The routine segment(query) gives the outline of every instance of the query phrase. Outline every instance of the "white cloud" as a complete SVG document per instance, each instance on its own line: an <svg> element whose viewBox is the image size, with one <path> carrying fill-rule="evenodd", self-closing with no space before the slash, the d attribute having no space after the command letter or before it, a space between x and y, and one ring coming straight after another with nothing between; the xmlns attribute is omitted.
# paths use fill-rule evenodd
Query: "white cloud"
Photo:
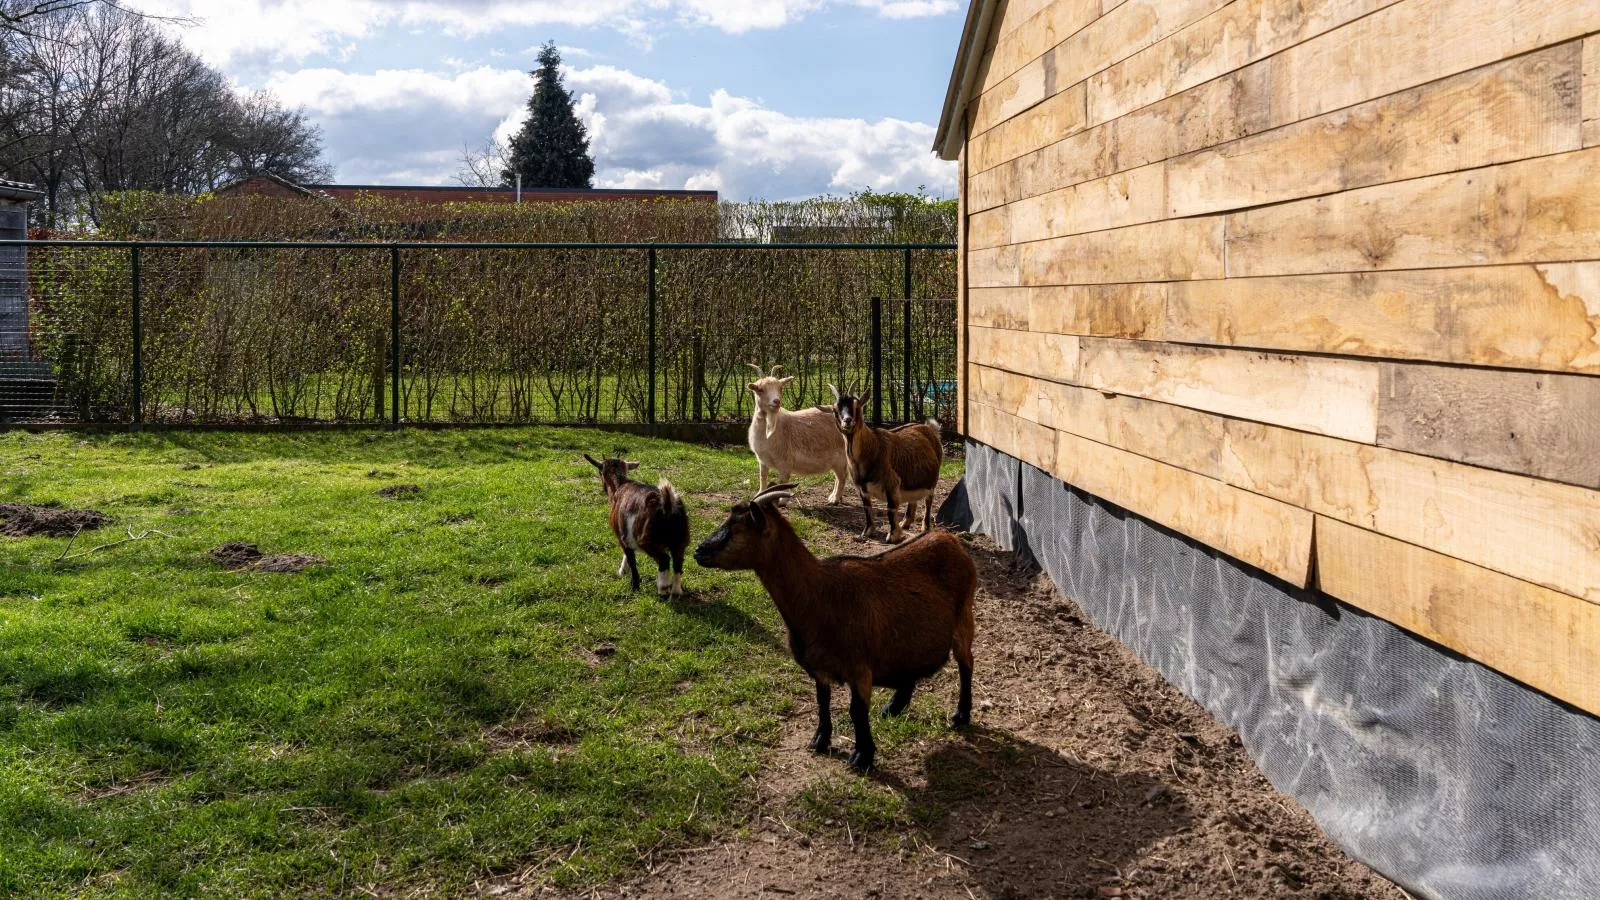
<svg viewBox="0 0 1600 900"><path fill-rule="evenodd" d="M513 27L556 25L611 28L649 42L651 27L672 21L735 33L783 27L826 5L861 8L889 18L943 15L957 10L957 0L340 0L129 0L143 10L194 21L184 28L185 39L212 63L226 67L243 62L298 62L320 54L336 54L351 41L373 36L379 29L390 26L441 31L453 36L474 37Z"/></svg>
<svg viewBox="0 0 1600 900"><path fill-rule="evenodd" d="M932 126L901 120L792 116L727 91L715 91L706 104L689 102L665 84L610 65L570 69L566 80L578 99L578 111L590 130L598 186L718 189L729 199L780 199L871 187L878 190L913 189L921 185L950 194L955 189L955 168L931 155ZM492 133L506 139L519 127L531 81L522 70L481 67L456 74L402 69L355 75L331 69L308 69L274 75L267 86L288 104L303 105L323 128L340 180L349 182L448 183L457 169L462 146L479 145Z"/></svg>

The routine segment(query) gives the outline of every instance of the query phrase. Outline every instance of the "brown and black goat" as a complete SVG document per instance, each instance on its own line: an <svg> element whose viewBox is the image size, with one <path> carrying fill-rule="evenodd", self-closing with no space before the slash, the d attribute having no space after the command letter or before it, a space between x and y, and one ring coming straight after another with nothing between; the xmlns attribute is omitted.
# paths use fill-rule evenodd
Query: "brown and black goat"
<svg viewBox="0 0 1600 900"><path fill-rule="evenodd" d="M609 503L609 523L624 555L617 575L631 575L632 590L639 590L641 581L635 554L643 552L658 564L657 593L661 596L681 597L683 563L689 539L689 519L685 505L673 486L665 478L655 487L632 480L627 475L640 464L612 458L601 462L585 454L584 458L600 472Z"/></svg>
<svg viewBox="0 0 1600 900"><path fill-rule="evenodd" d="M873 427L865 420L871 391L859 398L840 394L837 388L829 385L836 399L834 412L837 426L844 437L851 476L857 487L866 517L861 538L871 538L875 529L871 501L878 499L886 502L889 525L888 542L897 543L904 539L902 520L896 517L901 504L905 504L904 525L914 521L918 503L924 503L923 531L932 527L934 498L942 464L943 448L939 425L936 419L887 429Z"/></svg>
<svg viewBox="0 0 1600 900"><path fill-rule="evenodd" d="M728 570L754 570L786 623L792 656L815 681L819 723L810 747L821 754L830 750L832 733L830 706L832 685L848 685L856 745L848 763L859 771L871 768L875 753L869 714L871 691L876 686L893 688L894 694L883 715L898 715L908 706L917 683L941 670L953 652L960 672L959 700L951 725L962 728L970 722L977 571L960 538L943 531L932 531L877 556L815 558L785 518L780 505L793 496L793 485L781 485L758 494L753 500L734 506L725 524L696 548L695 560L704 567Z"/></svg>

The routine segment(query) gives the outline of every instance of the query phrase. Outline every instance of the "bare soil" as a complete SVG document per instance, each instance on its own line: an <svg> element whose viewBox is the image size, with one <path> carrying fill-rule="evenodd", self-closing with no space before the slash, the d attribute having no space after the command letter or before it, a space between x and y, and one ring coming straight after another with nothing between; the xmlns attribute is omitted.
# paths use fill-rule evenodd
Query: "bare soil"
<svg viewBox="0 0 1600 900"><path fill-rule="evenodd" d="M417 495L421 493L421 487L414 484L397 484L382 488L375 492L377 496L388 499L395 499Z"/></svg>
<svg viewBox="0 0 1600 900"><path fill-rule="evenodd" d="M13 537L47 536L52 537L71 537L80 532L96 530L110 523L110 517L96 510L88 509L63 509L7 503L0 505L0 534Z"/></svg>
<svg viewBox="0 0 1600 900"><path fill-rule="evenodd" d="M642 875L581 893L598 898L998 898L1287 898L1403 900L1405 893L1337 849L1300 805L1268 785L1236 737L1111 637L1094 626L1038 572L1026 569L984 537L969 542L980 572L974 726L968 731L881 748L870 784L855 783L842 762L850 747L847 726L830 758L806 750L815 712L800 703L759 780L747 825L719 842L644 859ZM858 541L859 508L825 506L826 489L810 488L797 500L794 515L810 515L831 524L814 548L821 552L869 552L882 547ZM905 799L906 813L866 829L848 801L863 791L889 791ZM947 715L954 706L955 676L948 670L919 690L912 713ZM500 882L487 893L545 897L561 893ZM835 709L836 722L849 722L844 709Z"/></svg>
<svg viewBox="0 0 1600 900"><path fill-rule="evenodd" d="M283 574L296 574L311 566L325 564L324 558L308 554L286 554L266 555L256 545L239 542L231 542L210 550L208 555L216 562L233 571L246 571Z"/></svg>

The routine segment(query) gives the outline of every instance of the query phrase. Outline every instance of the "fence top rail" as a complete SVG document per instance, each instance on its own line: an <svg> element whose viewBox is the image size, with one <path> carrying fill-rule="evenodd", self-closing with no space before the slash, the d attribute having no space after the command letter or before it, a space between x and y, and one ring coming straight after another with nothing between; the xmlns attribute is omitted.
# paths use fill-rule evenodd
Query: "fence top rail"
<svg viewBox="0 0 1600 900"><path fill-rule="evenodd" d="M752 251L955 251L959 246L953 243L768 243L712 242L609 243L575 242L350 242L324 241L290 242L282 241L144 241L51 239L47 240L0 240L0 247L66 247L112 249L146 248L169 249L343 249L402 250L589 250L612 251L689 250Z"/></svg>

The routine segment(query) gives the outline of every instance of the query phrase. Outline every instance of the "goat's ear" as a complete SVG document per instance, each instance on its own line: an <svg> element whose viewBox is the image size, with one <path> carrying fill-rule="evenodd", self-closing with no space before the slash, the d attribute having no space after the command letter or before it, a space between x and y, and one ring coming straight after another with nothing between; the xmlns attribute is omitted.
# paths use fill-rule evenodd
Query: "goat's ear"
<svg viewBox="0 0 1600 900"><path fill-rule="evenodd" d="M603 464L597 461L587 454L583 454L583 458L598 470L603 470Z"/></svg>
<svg viewBox="0 0 1600 900"><path fill-rule="evenodd" d="M757 384L753 382L748 384L748 389L752 392L759 393L759 389Z"/></svg>
<svg viewBox="0 0 1600 900"><path fill-rule="evenodd" d="M625 463L627 471L633 471L638 469L641 463L634 461L629 461Z"/></svg>
<svg viewBox="0 0 1600 900"><path fill-rule="evenodd" d="M865 410L871 399L872 395L872 390L869 388L860 396L857 402L860 409Z"/></svg>
<svg viewBox="0 0 1600 900"><path fill-rule="evenodd" d="M751 503L748 508L748 512L755 527L758 531L764 532L766 527L766 515L759 503Z"/></svg>
<svg viewBox="0 0 1600 900"><path fill-rule="evenodd" d="M842 398L836 385L830 383L828 386L836 401Z"/></svg>

